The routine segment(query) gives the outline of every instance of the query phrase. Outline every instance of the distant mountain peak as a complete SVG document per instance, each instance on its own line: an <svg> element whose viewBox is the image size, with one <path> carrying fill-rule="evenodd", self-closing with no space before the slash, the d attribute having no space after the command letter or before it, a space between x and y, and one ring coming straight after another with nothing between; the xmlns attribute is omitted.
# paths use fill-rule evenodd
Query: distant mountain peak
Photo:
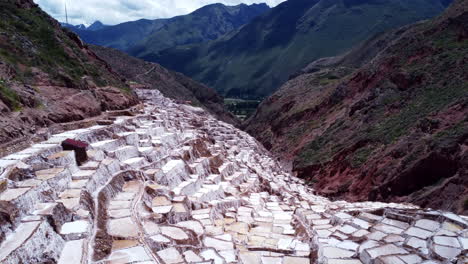
<svg viewBox="0 0 468 264"><path fill-rule="evenodd" d="M105 25L100 21L98 20L96 21L90 25L87 29L88 30L94 31L99 30L107 26Z"/></svg>
<svg viewBox="0 0 468 264"><path fill-rule="evenodd" d="M193 12L191 13L194 14L200 12L212 10L214 8L234 9L248 8L251 9L253 8L258 9L264 9L266 10L271 8L265 3L256 4L256 3L248 5L244 3L243 3L236 5L227 5L220 3L213 3L215 4L211 4L201 7Z"/></svg>
<svg viewBox="0 0 468 264"><path fill-rule="evenodd" d="M101 21L97 20L95 22L90 25L90 27L97 25L104 25Z"/></svg>
<svg viewBox="0 0 468 264"><path fill-rule="evenodd" d="M265 6L269 8L272 8L266 3L255 3L250 5L251 6Z"/></svg>
<svg viewBox="0 0 468 264"><path fill-rule="evenodd" d="M144 19L122 23L117 25L110 26L100 29L96 29L95 26L101 26L98 20L86 30L79 30L75 28L71 28L86 42L92 44L115 48L133 54L158 52L175 46L182 45L193 44L215 39L244 25L271 9L267 5L263 4L228 6L218 3L203 7L187 15L173 17L166 19L158 19L152 20ZM146 50L149 46L152 50Z"/></svg>
<svg viewBox="0 0 468 264"><path fill-rule="evenodd" d="M258 99L269 95L288 79L290 75L306 66L310 62L321 57L334 56L365 40L374 34L417 21L431 18L441 13L444 9L442 2L447 2L452 0L425 0L411 1L389 0L291 0L285 1L248 23L237 31L211 42L206 42L182 48L178 47L167 49L162 52L153 49L151 45L147 45L145 51L133 54L150 61L155 61L166 67L183 73L205 84L214 87L226 97L245 97L242 99ZM246 13L241 8L229 12L241 14Z"/></svg>
<svg viewBox="0 0 468 264"><path fill-rule="evenodd" d="M102 21L97 20L91 24L85 25L87 24L83 24L75 25L69 24L62 22L61 25L65 27L73 30L86 31L96 31L104 28L106 27L108 27L101 22Z"/></svg>

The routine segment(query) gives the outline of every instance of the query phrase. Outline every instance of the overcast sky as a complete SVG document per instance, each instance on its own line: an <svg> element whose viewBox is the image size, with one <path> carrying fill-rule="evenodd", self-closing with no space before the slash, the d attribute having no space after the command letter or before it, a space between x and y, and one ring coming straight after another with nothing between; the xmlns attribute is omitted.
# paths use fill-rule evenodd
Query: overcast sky
<svg viewBox="0 0 468 264"><path fill-rule="evenodd" d="M187 14L205 5L222 2L227 5L236 5L242 3L250 4L255 3L266 3L272 7L286 0L67 0L68 17L71 24L89 24L97 20L110 25L117 24L123 22L136 20L144 18L148 19L165 18ZM34 0L45 11L61 22L65 21L64 6L65 0Z"/></svg>

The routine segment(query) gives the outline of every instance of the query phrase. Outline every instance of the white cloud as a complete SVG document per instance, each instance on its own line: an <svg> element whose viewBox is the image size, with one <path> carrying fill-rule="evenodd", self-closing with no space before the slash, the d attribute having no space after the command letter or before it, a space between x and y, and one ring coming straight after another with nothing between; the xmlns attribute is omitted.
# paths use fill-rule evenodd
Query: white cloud
<svg viewBox="0 0 468 264"><path fill-rule="evenodd" d="M34 0L45 11L60 21L65 21L65 15L64 6L66 1L67 5L69 22L72 24L89 24L97 20L109 25L146 18L145 19L167 18L179 15L187 14L201 7L206 5L220 2L227 5L236 5L242 3L248 4L259 3L266 3L272 7L286 0Z"/></svg>

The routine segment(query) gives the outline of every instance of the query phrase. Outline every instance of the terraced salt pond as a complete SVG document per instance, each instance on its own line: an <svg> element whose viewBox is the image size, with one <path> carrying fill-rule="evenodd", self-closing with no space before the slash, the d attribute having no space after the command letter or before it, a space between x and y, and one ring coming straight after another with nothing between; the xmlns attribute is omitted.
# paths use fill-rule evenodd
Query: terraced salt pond
<svg viewBox="0 0 468 264"><path fill-rule="evenodd" d="M52 136L49 140L32 146L28 149L0 159L0 262L8 264L25 263L57 263L62 264L95 263L200 263L291 264L314 263L353 264L468 263L468 218L445 212L420 209L411 205L367 202L357 203L330 200L314 195L314 191L282 168L259 143L245 133L212 117L200 109L174 103L153 90L139 90L139 96L145 101L143 109L131 116L116 116L107 121L112 124L75 130ZM79 166L72 151L64 151L60 144L67 139L74 139L89 143L87 162Z"/></svg>

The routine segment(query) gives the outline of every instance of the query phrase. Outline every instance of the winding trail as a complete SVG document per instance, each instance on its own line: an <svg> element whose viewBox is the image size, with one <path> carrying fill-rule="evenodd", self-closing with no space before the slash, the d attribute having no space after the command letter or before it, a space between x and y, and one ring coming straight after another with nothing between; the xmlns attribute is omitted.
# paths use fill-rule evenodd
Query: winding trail
<svg viewBox="0 0 468 264"><path fill-rule="evenodd" d="M156 66L153 66L151 69L144 73L137 75L136 78L137 79L141 76L150 74L152 72L156 69Z"/></svg>

